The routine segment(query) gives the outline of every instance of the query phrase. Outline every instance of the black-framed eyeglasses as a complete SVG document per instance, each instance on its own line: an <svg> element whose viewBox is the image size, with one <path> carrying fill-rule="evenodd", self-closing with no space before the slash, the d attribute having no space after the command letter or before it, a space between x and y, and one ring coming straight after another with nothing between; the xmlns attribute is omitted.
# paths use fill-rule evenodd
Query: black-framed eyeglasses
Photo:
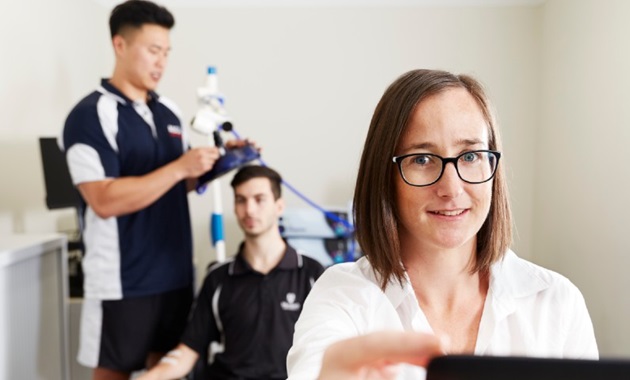
<svg viewBox="0 0 630 380"><path fill-rule="evenodd" d="M465 182L472 184L478 184L486 182L493 178L496 172L501 153L497 151L487 150L475 150L465 152L455 157L442 157L438 155L425 153L410 154L393 157L393 162L397 164L400 174L405 182L411 186L422 187L431 185L439 181L443 174L446 164L450 162L454 165L459 178Z"/></svg>

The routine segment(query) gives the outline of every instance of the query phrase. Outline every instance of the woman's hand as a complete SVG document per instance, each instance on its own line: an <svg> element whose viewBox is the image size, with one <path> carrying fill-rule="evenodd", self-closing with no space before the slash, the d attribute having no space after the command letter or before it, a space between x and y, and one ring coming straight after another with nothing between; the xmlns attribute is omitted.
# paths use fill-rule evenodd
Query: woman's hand
<svg viewBox="0 0 630 380"><path fill-rule="evenodd" d="M319 380L360 380L395 379L397 374L397 363L407 363L425 367L432 357L444 354L437 337L430 335L416 332L382 331L346 339L335 343L326 350L323 360Z"/></svg>

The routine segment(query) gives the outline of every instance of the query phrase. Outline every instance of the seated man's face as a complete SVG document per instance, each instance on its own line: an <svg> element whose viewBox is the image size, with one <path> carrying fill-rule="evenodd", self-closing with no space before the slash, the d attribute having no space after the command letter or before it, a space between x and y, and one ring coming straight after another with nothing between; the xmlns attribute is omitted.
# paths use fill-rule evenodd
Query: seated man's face
<svg viewBox="0 0 630 380"><path fill-rule="evenodd" d="M284 206L282 199L274 199L274 197L269 179L262 177L260 178L254 178L243 183L236 187L234 191L235 200L234 209L238 222L245 235L249 237L256 237L278 228L278 219L282 213Z"/></svg>

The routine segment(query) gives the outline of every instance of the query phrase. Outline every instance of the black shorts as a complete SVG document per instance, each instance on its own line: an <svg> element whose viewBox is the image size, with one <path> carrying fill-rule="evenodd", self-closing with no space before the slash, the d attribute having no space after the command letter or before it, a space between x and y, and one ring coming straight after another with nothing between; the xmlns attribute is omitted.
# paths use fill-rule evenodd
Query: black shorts
<svg viewBox="0 0 630 380"><path fill-rule="evenodd" d="M92 321L84 322L89 316L82 316L81 339L81 351L89 350L90 346L97 350L97 354L87 355L96 358L96 363L86 363L80 359L86 357L86 352L79 352L79 361L83 364L105 368L129 373L145 368L147 356L150 352L165 353L172 349L178 344L187 322L193 299L193 287L186 288L155 295L117 300L95 301L101 304L96 307L92 306L90 311L84 302L83 313L101 312L101 323L99 336L91 337L91 344L84 344L86 338L90 339L91 331L85 331L87 326L95 328L98 317ZM83 300L87 303L94 300Z"/></svg>

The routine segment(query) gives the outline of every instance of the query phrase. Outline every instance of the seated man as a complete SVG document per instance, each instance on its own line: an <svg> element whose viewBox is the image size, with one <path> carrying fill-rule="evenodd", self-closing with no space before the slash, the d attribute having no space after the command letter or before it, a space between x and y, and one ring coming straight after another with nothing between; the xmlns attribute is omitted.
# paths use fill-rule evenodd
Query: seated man
<svg viewBox="0 0 630 380"><path fill-rule="evenodd" d="M141 380L164 379L177 379L190 372L198 358L212 345L213 356L204 377L210 379L246 378L251 379L286 379L286 355L292 344L294 325L302 309L302 305L314 282L324 270L316 260L298 253L282 239L279 230L278 220L284 209L284 203L281 197L281 176L271 168L260 166L246 166L238 171L231 182L234 192L234 206L236 217L245 237L236 256L227 262L214 264L210 268L192 311L191 318L178 347L169 353L157 366L142 376Z"/></svg>

